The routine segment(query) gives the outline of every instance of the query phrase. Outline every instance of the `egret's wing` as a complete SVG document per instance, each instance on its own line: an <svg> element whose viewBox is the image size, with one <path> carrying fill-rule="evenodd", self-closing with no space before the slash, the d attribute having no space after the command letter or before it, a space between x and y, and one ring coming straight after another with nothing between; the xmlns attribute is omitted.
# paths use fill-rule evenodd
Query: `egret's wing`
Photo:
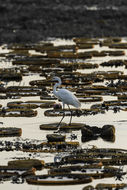
<svg viewBox="0 0 127 190"><path fill-rule="evenodd" d="M60 100L65 104L71 105L78 108L81 107L81 103L79 101L76 97L75 95L74 95L69 91L65 89L60 89L59 91L58 89L57 95Z"/></svg>

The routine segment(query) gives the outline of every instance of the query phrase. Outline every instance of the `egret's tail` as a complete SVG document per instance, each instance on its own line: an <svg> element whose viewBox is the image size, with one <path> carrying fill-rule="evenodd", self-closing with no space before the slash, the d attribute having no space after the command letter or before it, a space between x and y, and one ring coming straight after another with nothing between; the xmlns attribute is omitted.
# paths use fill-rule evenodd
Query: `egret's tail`
<svg viewBox="0 0 127 190"><path fill-rule="evenodd" d="M75 102L75 107L79 109L81 108L81 103L77 98Z"/></svg>

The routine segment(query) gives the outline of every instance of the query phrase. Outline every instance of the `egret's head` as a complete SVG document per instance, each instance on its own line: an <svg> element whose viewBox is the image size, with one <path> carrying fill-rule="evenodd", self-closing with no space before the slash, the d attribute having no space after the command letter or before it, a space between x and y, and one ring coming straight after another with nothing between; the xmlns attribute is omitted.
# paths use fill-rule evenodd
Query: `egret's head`
<svg viewBox="0 0 127 190"><path fill-rule="evenodd" d="M61 79L58 77L54 76L52 79L52 81L56 83L57 86L60 86L61 84Z"/></svg>
<svg viewBox="0 0 127 190"><path fill-rule="evenodd" d="M53 82L61 82L61 79L58 77L54 76L52 79Z"/></svg>

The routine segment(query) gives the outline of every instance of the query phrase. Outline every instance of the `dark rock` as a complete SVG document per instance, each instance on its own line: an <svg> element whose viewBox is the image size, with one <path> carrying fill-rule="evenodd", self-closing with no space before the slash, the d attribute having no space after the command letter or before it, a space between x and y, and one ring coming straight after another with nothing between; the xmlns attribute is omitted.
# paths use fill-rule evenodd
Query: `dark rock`
<svg viewBox="0 0 127 190"><path fill-rule="evenodd" d="M95 126L91 127L88 125L84 125L86 126L82 127L81 131L82 135L82 142L85 142L90 140L94 140L98 138L99 137L103 138L105 140L114 142L115 138L115 127L112 125L105 125L101 128Z"/></svg>
<svg viewBox="0 0 127 190"><path fill-rule="evenodd" d="M63 136L64 135L54 134L49 134L45 137L47 137L48 142L64 142L65 140L65 135Z"/></svg>
<svg viewBox="0 0 127 190"><path fill-rule="evenodd" d="M0 129L0 137L6 137L17 136L21 136L22 132L22 129L20 128L9 127L7 128L3 127L1 128ZM9 145L8 143L7 145Z"/></svg>
<svg viewBox="0 0 127 190"><path fill-rule="evenodd" d="M115 133L115 127L112 125L104 125L102 128L101 135L102 137L107 136L113 136Z"/></svg>
<svg viewBox="0 0 127 190"><path fill-rule="evenodd" d="M114 142L115 140L115 127L112 125L104 125L102 128L101 135L100 136L105 140Z"/></svg>
<svg viewBox="0 0 127 190"><path fill-rule="evenodd" d="M94 137L94 134L91 127L89 125L85 125L81 130L82 136L84 137L88 137L86 138L90 137Z"/></svg>
<svg viewBox="0 0 127 190"><path fill-rule="evenodd" d="M39 170L42 169L43 165L44 167L45 162L42 160L34 159L31 159L27 160L19 160L9 161L8 164L9 167L16 166L14 167L25 168L31 167L32 168L33 167Z"/></svg>

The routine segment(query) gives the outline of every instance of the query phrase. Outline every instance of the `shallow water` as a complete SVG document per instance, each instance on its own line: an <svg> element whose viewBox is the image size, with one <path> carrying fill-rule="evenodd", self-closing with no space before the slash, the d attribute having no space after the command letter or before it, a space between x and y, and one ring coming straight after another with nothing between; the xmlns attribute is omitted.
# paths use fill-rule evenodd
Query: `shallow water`
<svg viewBox="0 0 127 190"><path fill-rule="evenodd" d="M103 140L104 139L99 138L96 140L90 141L86 143L81 143L81 131L76 131L75 133L78 137L77 141L79 141L82 148L90 148L94 145L100 148L116 148L127 149L127 145L126 141L127 137L126 129L127 121L127 113L124 111L122 111L115 113L111 110L104 114L100 114L88 116L82 116L79 118L73 116L73 122L80 122L92 126L96 126L101 127L106 124L114 125L116 130L115 135L115 142L111 143ZM42 131L38 128L41 124L48 123L59 122L60 117L53 117L51 118L44 116L44 112L46 109L37 108L38 113L36 117L29 118L13 117L5 118L1 116L0 121L4 123L4 124L0 126L9 127L15 127L22 128L22 136L18 138L17 137L1 138L0 140L15 140L21 141L32 140L38 142L46 141L46 135L52 133L51 131ZM43 160L46 162L52 162L54 159L55 153L52 154L48 153L35 153L37 154L31 153L31 154L18 151L10 152L4 151L0 153L1 156L0 161L0 165L7 165L8 161L13 160L16 158L35 158ZM86 184L80 185L58 186L41 186L27 185L26 183L22 184L13 184L9 181L1 184L1 189L7 190L11 188L15 189L34 190L39 190L43 189L48 190L62 190L64 189L69 190L73 188L73 190L81 190ZM43 77L40 77L39 74L34 74L30 76L24 76L22 81L17 83L18 82L9 82L6 86L15 85L29 85L29 81L39 79L43 79ZM127 74L127 70L123 67L114 68L108 67L100 67L96 69L79 70L80 72L87 73L95 71L99 71L120 70ZM111 57L107 56L102 58L93 58L86 61L91 62L98 63L98 64L111 59L127 59L127 50L125 56L115 57ZM94 185L101 182L106 183L119 183L119 181L115 181L114 177L111 179L107 179L95 180L91 183ZM55 45L66 44L73 44L73 41L67 41L59 39L54 41ZM0 66L1 68L6 67L11 67L11 61L7 62L3 60ZM20 101L35 100L39 100L39 97L24 97L20 99ZM116 100L117 98L113 96L104 96L102 100ZM1 100L1 104L6 107L7 102L16 101L11 99ZM89 108L93 103L82 103L82 108ZM65 117L63 121L68 123L70 117ZM94 50L95 49L100 51L99 46L95 46ZM70 133L67 134L67 140L71 139L70 138ZM0 49L4 54L7 50ZM42 171L38 173L46 173L46 170ZM126 182L126 179L122 181L122 182Z"/></svg>

